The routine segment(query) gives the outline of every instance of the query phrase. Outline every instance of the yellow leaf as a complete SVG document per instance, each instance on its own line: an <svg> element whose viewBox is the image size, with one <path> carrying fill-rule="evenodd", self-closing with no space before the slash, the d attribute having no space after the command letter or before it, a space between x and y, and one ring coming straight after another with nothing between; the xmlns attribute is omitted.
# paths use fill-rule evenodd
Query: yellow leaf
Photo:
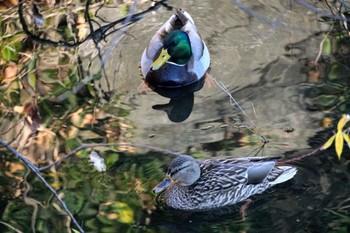
<svg viewBox="0 0 350 233"><path fill-rule="evenodd" d="M133 211L126 203L121 202L117 202L114 204L118 207L118 211L119 217L118 221L124 223L129 223L129 224L134 222L134 218Z"/></svg>
<svg viewBox="0 0 350 233"><path fill-rule="evenodd" d="M330 147L332 144L334 140L336 135L333 135L333 136L329 138L327 142L321 147L321 150L324 150Z"/></svg>
<svg viewBox="0 0 350 233"><path fill-rule="evenodd" d="M337 128L338 131L342 131L344 126L345 126L345 125L349 120L349 115L343 114L342 118L340 119L338 123Z"/></svg>
<svg viewBox="0 0 350 233"><path fill-rule="evenodd" d="M338 131L336 135L335 142L335 147L338 158L340 159L343 149L344 142L343 139L343 135L342 131Z"/></svg>
<svg viewBox="0 0 350 233"><path fill-rule="evenodd" d="M348 135L345 133L343 133L343 137L345 141L346 141L349 148L350 148L350 139L349 135Z"/></svg>

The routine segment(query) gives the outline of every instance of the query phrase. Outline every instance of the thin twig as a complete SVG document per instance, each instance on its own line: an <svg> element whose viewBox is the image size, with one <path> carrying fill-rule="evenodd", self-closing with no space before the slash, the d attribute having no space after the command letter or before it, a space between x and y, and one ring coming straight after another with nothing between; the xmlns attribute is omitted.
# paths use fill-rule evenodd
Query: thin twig
<svg viewBox="0 0 350 233"><path fill-rule="evenodd" d="M110 46L106 50L105 54L101 57L101 67L104 67L106 61L110 56L113 50L119 43L121 39L123 34L125 34L127 27L131 20L133 15L136 10L138 2L139 1L135 0L128 13L128 14L123 22L124 27L122 27L118 30L116 35L112 38L112 42Z"/></svg>
<svg viewBox="0 0 350 233"><path fill-rule="evenodd" d="M344 19L340 16L334 15L333 14L328 12L329 11L321 10L315 7L303 0L296 0L297 3L314 12L323 16L327 16L326 17L341 21L350 21L350 19Z"/></svg>
<svg viewBox="0 0 350 233"><path fill-rule="evenodd" d="M319 147L317 148L312 151L308 153L294 158L287 160L279 162L276 163L282 165L283 165L283 164L295 162L310 156L315 154L319 152L321 148L322 147Z"/></svg>
<svg viewBox="0 0 350 233"><path fill-rule="evenodd" d="M40 170L32 163L20 153L10 146L5 142L1 140L0 139L0 144L13 154L27 166L30 170L34 172L45 185L56 197L58 201L63 208L70 217L75 225L77 227L80 232L84 232L84 231L72 214L65 203L59 196L55 189L50 185L40 173Z"/></svg>
<svg viewBox="0 0 350 233"><path fill-rule="evenodd" d="M56 166L71 156L82 150L90 148L101 147L108 147L119 146L117 147L130 146L135 147L148 149L154 151L160 152L177 156L181 155L185 155L184 154L165 149L162 149L154 146L138 144L126 143L93 143L91 144L84 144L76 148L72 151L69 153L65 155L60 159L46 166L40 168L39 170L42 171L47 169L55 165Z"/></svg>
<svg viewBox="0 0 350 233"><path fill-rule="evenodd" d="M318 62L322 54L323 50L323 46L326 39L327 39L330 32L328 32L322 40L319 45L319 51L317 57L315 59L315 64L317 67L318 63ZM333 28L333 25L332 26Z"/></svg>
<svg viewBox="0 0 350 233"><path fill-rule="evenodd" d="M17 229L11 225L5 222L1 221L0 222L0 223L6 226L12 230L18 233L23 233L23 232Z"/></svg>
<svg viewBox="0 0 350 233"><path fill-rule="evenodd" d="M259 129L249 117L239 104L234 98L231 94L227 88L222 82L218 82L214 77L211 77L214 81L220 88L221 89L229 96L231 105L236 108L237 107L249 121L252 125L256 131L257 134L262 138L262 142L265 144L269 142L269 140L261 133Z"/></svg>

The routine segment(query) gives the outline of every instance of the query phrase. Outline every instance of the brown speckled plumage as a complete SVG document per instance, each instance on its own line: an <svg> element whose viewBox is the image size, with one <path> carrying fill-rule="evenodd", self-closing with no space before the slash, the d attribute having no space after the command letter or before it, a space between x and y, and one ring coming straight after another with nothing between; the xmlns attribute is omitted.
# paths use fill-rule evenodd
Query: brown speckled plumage
<svg viewBox="0 0 350 233"><path fill-rule="evenodd" d="M289 166L276 166L275 162L276 158L260 157L228 159L211 159L202 161L198 161L189 156L179 156L173 160L169 167L167 175L169 179L173 181L166 189L162 195L165 203L172 208L188 210L201 210L221 207L243 201L255 194L259 194L275 184L284 182L292 178L297 172L296 168ZM200 170L200 176L195 182L189 185L181 185L174 177L180 178L188 173L193 171L187 171L192 166L194 167L199 166ZM182 166L181 163L187 163L186 166Z"/></svg>

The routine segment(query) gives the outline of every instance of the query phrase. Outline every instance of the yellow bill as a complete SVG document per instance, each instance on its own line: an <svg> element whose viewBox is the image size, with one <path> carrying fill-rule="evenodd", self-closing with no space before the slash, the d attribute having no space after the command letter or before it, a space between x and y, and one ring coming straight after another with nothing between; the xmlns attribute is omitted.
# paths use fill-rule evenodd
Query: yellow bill
<svg viewBox="0 0 350 233"><path fill-rule="evenodd" d="M171 57L166 49L162 49L162 50L159 56L153 63L154 64L152 64L150 69L153 70L157 70L163 66Z"/></svg>

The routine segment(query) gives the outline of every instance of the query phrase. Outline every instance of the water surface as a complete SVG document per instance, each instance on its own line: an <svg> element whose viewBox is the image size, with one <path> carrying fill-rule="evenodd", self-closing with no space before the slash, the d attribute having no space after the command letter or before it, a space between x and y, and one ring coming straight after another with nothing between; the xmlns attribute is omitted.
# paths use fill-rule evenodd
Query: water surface
<svg viewBox="0 0 350 233"><path fill-rule="evenodd" d="M224 85L244 110L252 122L247 119L237 107L232 105L227 94L214 83L205 83L203 88L194 94L179 101L172 101L153 92L139 90L142 83L138 66L142 52L155 32L173 14L167 8L161 7L130 26L122 38L111 35L104 47L110 46L113 38L121 39L107 60L105 67L106 71L94 86L99 98L98 103L89 102L90 115L97 114L97 123L80 127L75 138L69 139L65 148L84 142L123 142L153 146L192 155L199 159L215 157L236 157L251 156L262 145L261 139L254 129L252 121L269 142L262 151L262 155L284 155L289 158L304 154L323 143L328 137L320 136L320 132L332 132L322 127L321 122L325 115L323 111L310 111L307 93L311 85L303 69L308 60L316 59L323 31L329 28L328 24L320 22L316 15L293 1L239 1L217 0L192 1L178 0L167 2L168 6L185 9L191 14L211 54L211 76ZM346 159L338 160L333 152L321 153L295 163L299 170L295 178L288 182L272 188L262 195L254 197L244 221L239 214L239 205L202 213L184 213L156 207L152 189L162 178L167 165L172 157L166 154L146 149L132 147L123 152L114 148L95 149L107 160L107 171L103 174L94 170L86 159L89 151L81 152L46 175L87 232L346 232L350 223L348 212L349 206L348 189L350 167ZM1 220L25 232L31 232L34 227L37 232L69 232L66 215L48 191L33 174L29 174L16 159L5 154L0 156L1 166ZM90 60L92 43L84 43L81 48L82 60L85 70L93 74L99 70L99 59ZM99 12L106 19L114 19L115 13L107 7ZM0 224L0 232L11 232L4 224ZM104 93L112 93L110 100L104 97ZM94 106L99 106L99 112L92 111ZM140 9L147 6L140 4ZM255 16L249 15L253 10Z"/></svg>

